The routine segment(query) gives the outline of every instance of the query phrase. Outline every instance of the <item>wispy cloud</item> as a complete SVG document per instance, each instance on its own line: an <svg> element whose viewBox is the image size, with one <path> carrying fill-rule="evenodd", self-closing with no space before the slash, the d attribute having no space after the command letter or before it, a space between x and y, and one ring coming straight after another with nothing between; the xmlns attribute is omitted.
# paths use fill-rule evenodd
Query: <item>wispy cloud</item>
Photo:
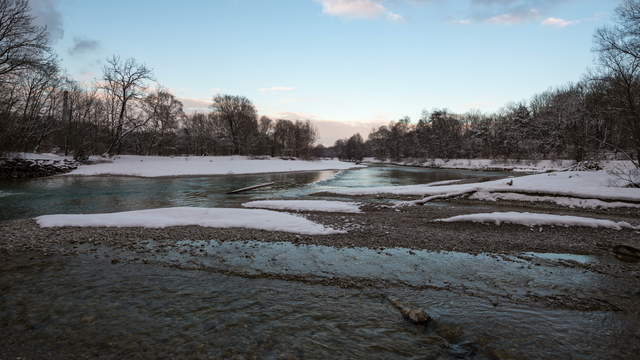
<svg viewBox="0 0 640 360"><path fill-rule="evenodd" d="M520 12L506 13L500 14L486 19L486 23L497 24L507 24L507 25L524 23L540 17L540 12L536 9L528 9L530 10Z"/></svg>
<svg viewBox="0 0 640 360"><path fill-rule="evenodd" d="M548 17L541 22L542 25L546 26L563 28L572 25L576 24L580 21L574 21L562 19L563 18Z"/></svg>
<svg viewBox="0 0 640 360"><path fill-rule="evenodd" d="M551 16L550 12L556 5L569 0L471 0L471 8L470 12L465 18L451 21L451 23L464 25L474 23L485 23L501 25L510 25L528 23L540 23L546 26L564 27L578 23L575 21L571 21Z"/></svg>
<svg viewBox="0 0 640 360"><path fill-rule="evenodd" d="M73 56L92 52L99 49L100 45L98 41L84 38L74 37L72 46L68 49L68 53Z"/></svg>
<svg viewBox="0 0 640 360"><path fill-rule="evenodd" d="M295 87L283 86L274 86L270 87L264 88L259 88L258 91L263 92L285 92L294 91L295 89Z"/></svg>
<svg viewBox="0 0 640 360"><path fill-rule="evenodd" d="M402 21L404 17L391 11L382 4L382 0L314 0L322 5L323 13L333 16L346 18L363 19L370 19L384 17L392 21Z"/></svg>

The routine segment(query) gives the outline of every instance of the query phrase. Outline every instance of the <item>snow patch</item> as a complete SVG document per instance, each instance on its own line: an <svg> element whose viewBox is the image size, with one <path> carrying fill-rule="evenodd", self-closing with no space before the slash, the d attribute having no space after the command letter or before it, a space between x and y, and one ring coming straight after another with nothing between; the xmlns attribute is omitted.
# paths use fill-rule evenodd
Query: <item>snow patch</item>
<svg viewBox="0 0 640 360"><path fill-rule="evenodd" d="M552 203L561 206L573 208L603 209L614 208L640 208L640 204L629 203L625 202L609 202L596 199L585 199L566 197L542 196L534 196L530 195L504 192L506 193L491 193L483 191L478 191L470 196L468 199L494 202L499 200L506 201L540 202Z"/></svg>
<svg viewBox="0 0 640 360"><path fill-rule="evenodd" d="M194 225L205 227L224 228L244 228L295 233L311 235L323 235L345 233L345 231L333 229L311 221L301 216L274 211L255 209L216 208L175 207L122 212L97 214L74 214L46 215L35 218L36 222L42 227L62 227L66 226L89 227L134 227L159 228Z"/></svg>
<svg viewBox="0 0 640 360"><path fill-rule="evenodd" d="M327 192L344 195L370 195L385 194L408 195L421 195L425 194L425 188L437 187L436 188L442 187L443 189L447 185L453 184L462 181L459 179L455 180L448 180L416 185L392 186L368 187L363 187L341 188L328 190Z"/></svg>
<svg viewBox="0 0 640 360"><path fill-rule="evenodd" d="M613 201L640 202L640 188L624 188L628 182L605 171L601 171L577 172L570 171L539 174L477 183L436 186L432 184L401 186L347 188L330 190L332 193L344 195L365 195L384 194L407 195L420 195L428 197L456 193L467 193L476 191L493 192L514 192L540 196L560 196Z"/></svg>
<svg viewBox="0 0 640 360"><path fill-rule="evenodd" d="M606 228L618 230L625 229L640 230L640 226L636 226L632 225L627 222L617 222L609 220L583 217L523 212L495 212L491 213L483 213L463 215L442 219L434 220L438 222L463 222L494 223L497 225L504 223L518 224L527 226L550 225L562 226L566 227L573 226L578 226L596 228Z"/></svg>
<svg viewBox="0 0 640 360"><path fill-rule="evenodd" d="M144 156L124 155L114 157L111 162L81 166L67 175L110 175L151 177L174 176L245 174L304 171L340 170L365 166L336 160L319 160L315 161L295 160L284 160L276 158L258 159L253 159L243 156L166 157L158 156Z"/></svg>
<svg viewBox="0 0 640 360"><path fill-rule="evenodd" d="M332 201L322 200L262 200L258 201L253 201L242 204L242 207L272 209L282 210L303 211L335 212L346 213L361 213L360 204L353 202Z"/></svg>
<svg viewBox="0 0 640 360"><path fill-rule="evenodd" d="M573 160L531 160L523 159L521 160L513 159L427 159L411 158L398 161L381 160L373 158L364 158L366 162L420 167L477 170L499 170L519 172L545 172L566 170L577 163ZM631 161L617 160L605 160L598 162L603 166L605 170L610 170L621 166L625 167L630 165Z"/></svg>

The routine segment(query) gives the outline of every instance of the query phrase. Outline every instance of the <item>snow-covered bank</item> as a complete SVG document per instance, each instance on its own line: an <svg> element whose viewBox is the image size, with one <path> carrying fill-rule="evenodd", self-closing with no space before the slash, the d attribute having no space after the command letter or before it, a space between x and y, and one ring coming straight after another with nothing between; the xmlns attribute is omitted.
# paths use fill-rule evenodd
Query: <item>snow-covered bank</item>
<svg viewBox="0 0 640 360"><path fill-rule="evenodd" d="M487 193L517 193L535 196L546 196L565 197L581 199L592 199L604 201L614 201L636 203L640 203L640 189L622 187L627 185L626 181L606 171L586 171L582 172L572 171L548 173L477 183L436 186L431 184L404 186L371 187L334 189L330 191L333 193L343 195L367 195L382 194L405 195L418 195L428 197L415 203L420 203L452 195L462 195L483 192L486 201ZM521 198L522 201L536 201L536 198ZM574 206L580 206L580 201L575 201ZM609 207L614 205L609 203Z"/></svg>
<svg viewBox="0 0 640 360"><path fill-rule="evenodd" d="M514 201L529 202L550 203L561 206L573 208L596 209L621 208L640 208L640 204L616 201L604 201L596 199L584 199L559 196L541 196L512 193L492 193L483 191L479 191L469 196L469 199L476 200L496 202L497 201Z"/></svg>
<svg viewBox="0 0 640 360"><path fill-rule="evenodd" d="M52 153L28 153L20 152L18 153L9 153L7 157L10 158L15 158L31 160L47 160L54 161L69 160L73 160L73 156L67 156L59 155Z"/></svg>
<svg viewBox="0 0 640 360"><path fill-rule="evenodd" d="M334 170L341 170L363 166L336 160L318 160L314 161L296 160L284 160L276 158L270 158L263 160L252 159L244 156L234 156L172 157L124 155L113 157L112 162L88 165L83 165L67 175L109 175L151 177L174 176L209 175L244 174L305 171Z"/></svg>
<svg viewBox="0 0 640 360"><path fill-rule="evenodd" d="M268 210L252 209L175 207L100 214L76 214L46 215L35 218L40 227L136 227L159 228L194 225L205 227L224 228L243 228L286 232L313 235L323 235L343 233L346 231L333 229L311 221L301 216Z"/></svg>
<svg viewBox="0 0 640 360"><path fill-rule="evenodd" d="M259 201L253 201L242 204L243 207L281 210L302 211L334 212L347 213L361 213L360 204L353 202L332 201L322 200L261 200Z"/></svg>
<svg viewBox="0 0 640 360"><path fill-rule="evenodd" d="M0 159L0 179L6 178L11 179L15 179L34 178L50 176L69 172L77 168L78 163L73 160L51 154L44 154L53 156L37 157L22 157L9 155L8 159Z"/></svg>
<svg viewBox="0 0 640 360"><path fill-rule="evenodd" d="M528 160L502 159L406 159L398 161L384 160L373 158L365 158L363 161L371 163L434 168L453 169L484 170L498 170L520 172L544 172L566 170L577 163L573 160ZM612 170L618 168L627 168L632 165L630 161L607 160L598 162L605 170Z"/></svg>
<svg viewBox="0 0 640 360"><path fill-rule="evenodd" d="M538 226L542 225L561 226L567 227L572 226L577 226L597 228L606 228L618 230L627 229L636 230L640 230L640 226L635 226L626 222L617 222L609 220L583 217L523 212L495 212L491 213L481 213L456 216L444 219L439 219L434 221L441 222L463 222L494 223L497 225L504 223L508 223L529 226Z"/></svg>

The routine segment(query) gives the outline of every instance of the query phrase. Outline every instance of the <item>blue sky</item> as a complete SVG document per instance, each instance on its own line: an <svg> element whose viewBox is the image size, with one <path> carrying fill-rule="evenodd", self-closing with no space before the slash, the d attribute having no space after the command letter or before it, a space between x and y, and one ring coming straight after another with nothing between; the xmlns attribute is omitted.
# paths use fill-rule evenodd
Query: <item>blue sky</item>
<svg viewBox="0 0 640 360"><path fill-rule="evenodd" d="M161 0L37 0L43 4L53 4L61 15L62 31L54 45L65 69L77 79L88 80L99 77L104 59L112 54L135 58L153 68L157 80L183 100L188 108L206 107L209 99L217 92L244 95L255 103L260 113L277 117L314 119L318 125L324 144L336 139L406 115L416 119L423 109L446 108L458 112L471 110L494 111L512 101L523 100L550 87L578 80L593 63L592 36L595 29L609 22L618 1L610 0L204 0L175 1Z"/></svg>

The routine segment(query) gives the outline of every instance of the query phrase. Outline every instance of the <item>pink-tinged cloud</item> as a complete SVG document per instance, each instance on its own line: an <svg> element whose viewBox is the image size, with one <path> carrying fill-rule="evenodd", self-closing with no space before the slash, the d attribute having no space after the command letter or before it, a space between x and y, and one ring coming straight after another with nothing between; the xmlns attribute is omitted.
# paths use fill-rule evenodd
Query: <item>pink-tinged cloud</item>
<svg viewBox="0 0 640 360"><path fill-rule="evenodd" d="M333 146L336 140L348 138L358 133L366 140L369 134L374 130L381 126L387 124L380 122L372 122L362 123L356 122L352 123L348 122L333 121L327 120L316 120L311 122L316 126L318 133L318 138L317 143L327 146Z"/></svg>
<svg viewBox="0 0 640 360"><path fill-rule="evenodd" d="M373 129L374 130L383 125L387 125L389 121L385 119L375 120L363 122L352 122L320 119L314 115L305 113L289 112L279 112L266 115L273 119L283 119L292 121L299 120L310 120L318 131L318 138L316 143L328 146L333 146L336 140L348 138L359 132L365 140Z"/></svg>
<svg viewBox="0 0 640 360"><path fill-rule="evenodd" d="M178 97L178 100L182 102L183 106L183 110L187 113L205 112L209 112L211 110L212 100L208 99L192 98L182 97Z"/></svg>
<svg viewBox="0 0 640 360"><path fill-rule="evenodd" d="M563 28L577 23L577 21L572 21L559 18L552 17L548 17L550 18L547 18L542 21L542 25L546 26L557 27Z"/></svg>
<svg viewBox="0 0 640 360"><path fill-rule="evenodd" d="M323 6L323 13L333 16L349 18L360 18L371 19L383 16L392 21L399 21L404 20L402 16L389 10L378 0L315 0Z"/></svg>
<svg viewBox="0 0 640 360"><path fill-rule="evenodd" d="M540 12L536 9L531 9L524 12L506 13L498 15L492 17L487 19L486 22L493 24L503 24L507 25L518 24L529 21L536 18L540 17Z"/></svg>

